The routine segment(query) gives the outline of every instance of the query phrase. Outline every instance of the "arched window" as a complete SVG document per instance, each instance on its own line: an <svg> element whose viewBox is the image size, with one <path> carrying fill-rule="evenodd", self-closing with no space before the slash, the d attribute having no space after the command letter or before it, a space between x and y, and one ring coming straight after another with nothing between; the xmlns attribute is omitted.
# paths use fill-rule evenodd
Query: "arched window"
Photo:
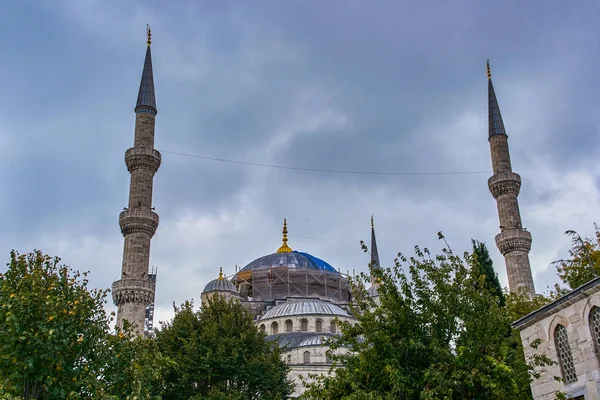
<svg viewBox="0 0 600 400"><path fill-rule="evenodd" d="M562 325L558 324L554 331L554 339L559 362L563 377L566 383L575 382L577 378L570 347L566 328Z"/></svg>
<svg viewBox="0 0 600 400"><path fill-rule="evenodd" d="M278 324L277 322L273 322L271 325L271 333L273 334L277 334L278 332Z"/></svg>
<svg viewBox="0 0 600 400"><path fill-rule="evenodd" d="M595 306L590 310L589 319L589 325L591 333L596 350L596 354L600 362L600 307Z"/></svg>
<svg viewBox="0 0 600 400"><path fill-rule="evenodd" d="M303 360L304 364L310 364L310 353L309 351L305 351L303 355Z"/></svg>
<svg viewBox="0 0 600 400"><path fill-rule="evenodd" d="M322 332L322 327L323 325L322 320L318 319L317 321L316 319L316 332Z"/></svg>
<svg viewBox="0 0 600 400"><path fill-rule="evenodd" d="M299 322L301 322L301 331L305 332L308 331L308 320L304 319L303 319Z"/></svg>
<svg viewBox="0 0 600 400"><path fill-rule="evenodd" d="M337 332L337 328L336 323L335 321L331 321L330 328L331 333L335 333Z"/></svg>
<svg viewBox="0 0 600 400"><path fill-rule="evenodd" d="M264 324L261 324L259 330L260 328L260 331L264 333L266 330L266 328Z"/></svg>
<svg viewBox="0 0 600 400"><path fill-rule="evenodd" d="M287 364L291 364L291 355L287 355Z"/></svg>
<svg viewBox="0 0 600 400"><path fill-rule="evenodd" d="M292 332L293 330L293 324L292 320L289 319L285 321L285 332Z"/></svg>
<svg viewBox="0 0 600 400"><path fill-rule="evenodd" d="M331 355L330 356L330 351L326 351L326 360L326 364L332 364Z"/></svg>

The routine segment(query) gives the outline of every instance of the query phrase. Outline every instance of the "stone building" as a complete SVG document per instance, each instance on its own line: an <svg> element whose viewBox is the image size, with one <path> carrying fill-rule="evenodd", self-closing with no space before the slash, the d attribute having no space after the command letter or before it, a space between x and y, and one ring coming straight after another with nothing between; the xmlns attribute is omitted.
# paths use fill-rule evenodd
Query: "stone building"
<svg viewBox="0 0 600 400"><path fill-rule="evenodd" d="M553 399L557 390L579 400L600 400L600 276L551 303L535 311L516 321L513 325L520 333L526 357L530 357L535 353L544 354L558 363L549 367L541 374L540 378L533 381L531 386L534 399L539 400ZM530 345L539 340L537 350ZM556 376L562 378L562 382L555 379Z"/></svg>
<svg viewBox="0 0 600 400"><path fill-rule="evenodd" d="M346 276L326 262L305 252L294 251L287 245L287 226L284 220L283 245L274 253L256 259L228 278L220 272L218 278L208 283L201 296L203 303L216 294L238 300L253 313L258 327L267 333L267 338L285 346L284 359L291 367L290 377L296 382L296 394L302 393L298 375L313 373L327 373L331 365L326 346L327 338L339 334L339 321L354 322L348 308L352 298ZM159 218L152 205L153 179L161 164L161 155L154 147L155 123L157 112L151 56L151 36L148 28L147 47L141 80L135 109L135 130L133 146L125 152L125 162L130 174L129 204L119 215L119 225L124 238L123 260L120 279L114 282L112 288L113 301L118 308L117 320L119 327L126 321L132 323L139 334L143 334L154 301L156 275L149 272L150 244L159 224ZM562 387L573 395L585 390L587 398L597 398L598 360L595 352L598 348L598 283L594 281L569 295L517 322L525 345L537 338L542 340L542 347L552 357L557 358L556 343L570 350L566 353L560 353L562 369L548 372L556 375L557 371L569 378ZM497 204L500 232L496 237L496 243L505 260L510 290L524 290L531 296L536 295L529 258L533 236L523 227L517 198L521 187L521 177L512 170L507 135L487 63L488 78L489 140L493 172L487 185ZM556 384L543 379L532 385L536 398L543 399ZM371 266L380 267L374 228L372 222ZM368 293L378 302L378 282L373 278Z"/></svg>
<svg viewBox="0 0 600 400"><path fill-rule="evenodd" d="M513 326L519 330L526 357L530 357L535 353L545 355L557 363L532 382L532 393L535 400L553 399L557 392L562 392L576 399L600 400L600 278L591 281L550 304L539 309L515 322ZM521 184L521 177L512 171L506 131L500 111L491 78L490 68L488 63L489 140L494 174L488 181L488 186L497 203L501 231L496 237L497 246L505 258L510 291L523 290L531 296L535 296L535 289L528 255L531 248L532 238L530 233L523 228L517 198ZM530 346L538 341L537 350ZM556 377L562 378L563 382L553 379Z"/></svg>
<svg viewBox="0 0 600 400"><path fill-rule="evenodd" d="M287 220L284 220L282 245L276 252L261 257L251 262L228 278L224 277L221 270L218 278L208 283L201 295L203 307L211 296L218 294L230 299L237 299L254 314L256 324L261 331L266 333L267 340L277 341L278 345L284 349L282 358L290 367L289 377L295 384L294 396L299 396L304 390L301 377L309 380L309 374L328 374L332 366L326 339L340 334L340 323L347 322L352 324L355 320L348 308L351 298L347 277L326 262L308 253L292 250L288 244ZM376 258L376 267L379 267L374 231L372 226L372 246L372 262ZM370 286L369 293L377 294L376 286Z"/></svg>

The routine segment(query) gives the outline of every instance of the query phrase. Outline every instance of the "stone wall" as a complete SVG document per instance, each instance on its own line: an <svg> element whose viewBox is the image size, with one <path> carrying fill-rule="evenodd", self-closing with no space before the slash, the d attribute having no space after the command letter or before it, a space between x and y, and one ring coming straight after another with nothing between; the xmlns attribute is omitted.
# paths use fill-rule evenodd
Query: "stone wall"
<svg viewBox="0 0 600 400"><path fill-rule="evenodd" d="M565 301L550 311L544 312L541 308L539 318L531 319L525 326L519 327L526 358L530 358L534 353L546 355L558 363L558 357L554 334L557 325L561 323L566 329L574 366L577 378L575 382L565 383L555 380L555 376L562 377L562 372L559 364L547 367L539 379L535 379L531 384L534 400L547 400L554 399L555 393L559 391L575 397L584 395L586 400L600 400L600 361L598 345L594 341L590 327L590 312L594 306L600 307L600 285L597 285L593 293L585 292L572 301ZM536 339L540 339L541 343L536 351L530 346Z"/></svg>

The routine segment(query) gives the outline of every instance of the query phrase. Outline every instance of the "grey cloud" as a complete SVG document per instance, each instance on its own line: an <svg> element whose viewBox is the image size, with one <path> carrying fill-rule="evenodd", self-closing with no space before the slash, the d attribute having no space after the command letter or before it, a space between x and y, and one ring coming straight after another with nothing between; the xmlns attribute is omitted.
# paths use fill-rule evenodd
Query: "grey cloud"
<svg viewBox="0 0 600 400"><path fill-rule="evenodd" d="M70 63L54 84L44 85L46 74L33 81L46 93L65 92L52 106L29 118L24 98L11 107L15 114L0 111L0 132L6 132L21 157L11 159L11 170L0 170L0 181L13 185L12 193L2 195L0 219L8 215L9 229L0 233L3 254L11 245L26 249L44 246L77 267L90 267L97 285L108 286L119 272L122 242L116 216L127 202L128 178L122 154L133 143L133 107L142 66L144 18L153 25L153 52L158 110L155 145L160 149L263 163L337 169L400 171L481 171L490 169L484 60L491 57L495 85L509 135L514 167L524 178L521 206L525 225L533 232L536 279L544 285L556 279L547 263L566 250L569 241L561 235L569 223L589 230L597 207L583 206L579 215L564 213L555 221L546 216L576 201L559 191L547 189L537 181L558 179L586 165L596 165L598 99L595 95L598 38L596 24L592 17L599 6L590 0L575 7L556 2L526 3L513 1L496 4L465 1L425 4L379 1L377 6L358 1L321 3L258 1L249 6L240 2L179 2L167 8L160 2L104 2L96 4L67 1L48 18L63 24L68 35L80 32L75 45L60 45L60 58L53 59L51 71ZM503 261L493 243L498 226L495 204L487 189L487 174L452 176L364 176L273 170L176 156L165 152L155 183L154 203L163 219L152 245L152 263L160 267L157 299L162 315L169 315L171 302L196 297L222 264L228 272L278 248L282 217L289 217L291 246L315 254L343 270L364 271L369 260L358 247L358 239L368 240L370 213L375 213L382 263L389 265L398 251L409 253L415 244L440 249L435 233L442 229L455 251L469 250L471 237L487 242L502 280L506 283ZM18 75L13 87L26 86L29 72ZM596 189L572 188L578 194L594 197ZM597 181L599 172L591 167L587 170Z"/></svg>

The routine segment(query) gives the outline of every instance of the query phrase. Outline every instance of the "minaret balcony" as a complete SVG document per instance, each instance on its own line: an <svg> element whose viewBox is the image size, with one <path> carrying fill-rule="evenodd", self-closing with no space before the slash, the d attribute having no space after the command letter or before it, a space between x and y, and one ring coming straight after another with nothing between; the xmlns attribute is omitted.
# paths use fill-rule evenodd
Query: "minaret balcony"
<svg viewBox="0 0 600 400"><path fill-rule="evenodd" d="M144 169L156 173L161 164L161 155L159 151L153 148L143 147L132 147L127 150L125 154L125 162L129 172L131 172L137 169Z"/></svg>
<svg viewBox="0 0 600 400"><path fill-rule="evenodd" d="M499 172L491 176L488 181L488 186L490 191L492 195L495 199L502 195L511 194L515 196L519 195L521 184L521 178L518 174L511 172Z"/></svg>
<svg viewBox="0 0 600 400"><path fill-rule="evenodd" d="M146 233L152 237L154 235L159 224L159 218L158 214L150 210L135 209L131 210L128 209L121 212L119 218L119 223L123 236L132 233Z"/></svg>
<svg viewBox="0 0 600 400"><path fill-rule="evenodd" d="M133 302L140 303L147 305L151 304L154 300L155 290L155 283L147 279L121 279L112 283L112 293L113 301L116 306L120 306L124 304Z"/></svg>
<svg viewBox="0 0 600 400"><path fill-rule="evenodd" d="M504 255L516 251L529 252L531 248L532 237L530 232L520 228L515 228L506 230L496 235L495 240L498 247L502 255Z"/></svg>

